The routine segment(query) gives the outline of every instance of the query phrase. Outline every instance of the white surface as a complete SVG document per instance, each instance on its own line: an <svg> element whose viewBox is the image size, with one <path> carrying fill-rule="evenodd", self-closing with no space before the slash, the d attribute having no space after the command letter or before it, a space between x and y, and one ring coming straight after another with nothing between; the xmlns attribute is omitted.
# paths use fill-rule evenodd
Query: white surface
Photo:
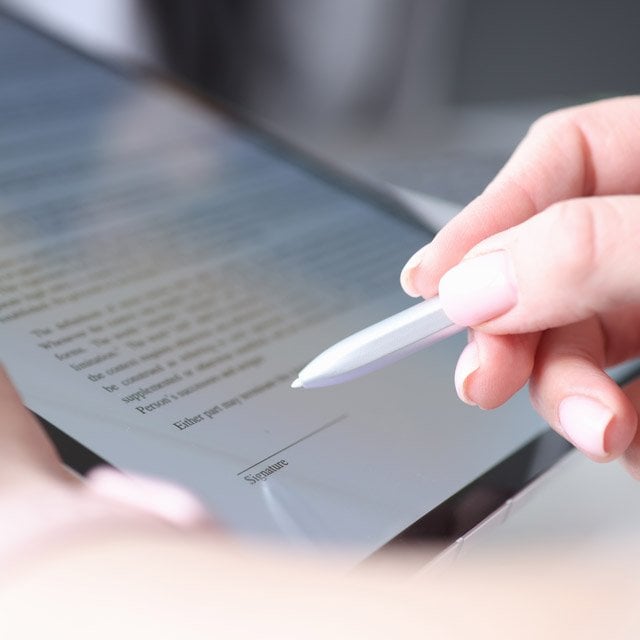
<svg viewBox="0 0 640 640"><path fill-rule="evenodd" d="M640 532L640 484L629 475L621 463L598 464L591 461L578 452L572 452L531 490L520 495L510 502L499 526L488 526L469 539L465 540L456 556L455 562L460 562L510 547L559 545L563 543L599 546L604 549L612 546L617 540L633 538Z"/></svg>
<svg viewBox="0 0 640 640"><path fill-rule="evenodd" d="M91 51L127 59L144 61L152 58L152 38L144 27L144 21L139 14L138 3L131 0L91 0L87 2L80 0L58 0L54 3L46 0L0 0L0 6L5 6L18 14L32 19L57 35Z"/></svg>

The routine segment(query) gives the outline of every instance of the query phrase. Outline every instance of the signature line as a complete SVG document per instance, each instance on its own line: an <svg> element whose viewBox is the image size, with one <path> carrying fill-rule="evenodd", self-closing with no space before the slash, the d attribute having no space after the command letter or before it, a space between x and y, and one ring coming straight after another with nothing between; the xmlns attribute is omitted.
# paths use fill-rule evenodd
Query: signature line
<svg viewBox="0 0 640 640"><path fill-rule="evenodd" d="M347 413L340 416L325 424L283 448L269 455L257 462L237 473L237 477L275 456L287 450L322 431L327 429L346 419Z"/></svg>

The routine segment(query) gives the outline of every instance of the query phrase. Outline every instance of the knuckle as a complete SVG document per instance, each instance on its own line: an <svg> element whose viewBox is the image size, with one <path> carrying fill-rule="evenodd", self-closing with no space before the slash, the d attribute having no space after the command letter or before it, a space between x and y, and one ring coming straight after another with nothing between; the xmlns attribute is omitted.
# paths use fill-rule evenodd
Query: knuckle
<svg viewBox="0 0 640 640"><path fill-rule="evenodd" d="M583 284L591 278L605 257L607 241L606 226L600 223L601 217L593 204L587 199L579 199L562 202L552 206L548 211L553 218L550 231L549 244L552 254L551 258L557 266L565 281L573 285Z"/></svg>
<svg viewBox="0 0 640 640"><path fill-rule="evenodd" d="M529 128L528 135L535 136L541 135L546 137L555 132L561 131L575 126L576 107L569 107L544 114L536 119Z"/></svg>

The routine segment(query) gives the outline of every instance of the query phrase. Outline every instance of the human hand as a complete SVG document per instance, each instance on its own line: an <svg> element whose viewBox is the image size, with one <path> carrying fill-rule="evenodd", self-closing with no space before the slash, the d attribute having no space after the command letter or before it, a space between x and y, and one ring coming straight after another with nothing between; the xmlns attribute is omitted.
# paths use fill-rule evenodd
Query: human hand
<svg viewBox="0 0 640 640"><path fill-rule="evenodd" d="M614 555L571 542L570 547L507 550L445 576L437 570L409 578L424 559L391 555L347 575L343 560L327 553L316 555L241 543L228 536L211 536L206 517L191 497L176 488L103 471L84 482L65 469L35 419L25 410L5 374L0 369L0 586L0 638L87 637L231 638L388 638L395 634L407 638L568 637L583 629L595 637L632 637L637 628L638 570L633 541L616 541ZM460 616L460 603L465 602L465 616Z"/></svg>
<svg viewBox="0 0 640 640"><path fill-rule="evenodd" d="M406 264L400 280L408 294L429 297L439 292L444 310L454 322L471 327L469 344L460 356L454 377L460 399L484 408L498 407L529 380L532 403L545 420L593 460L606 461L623 455L631 472L640 478L640 436L637 431L640 383L631 383L622 391L603 369L640 354L640 214L640 96L598 102L551 113L536 122L503 169L482 194L472 202Z"/></svg>
<svg viewBox="0 0 640 640"><path fill-rule="evenodd" d="M74 540L122 530L145 530L198 529L207 527L209 520L204 510L192 496L178 487L152 479L126 475L105 467L92 472L86 481L69 471L60 461L55 450L39 424L22 403L5 372L0 368L0 451L2 455L0 470L0 582L10 578L12 568L34 560L58 546Z"/></svg>

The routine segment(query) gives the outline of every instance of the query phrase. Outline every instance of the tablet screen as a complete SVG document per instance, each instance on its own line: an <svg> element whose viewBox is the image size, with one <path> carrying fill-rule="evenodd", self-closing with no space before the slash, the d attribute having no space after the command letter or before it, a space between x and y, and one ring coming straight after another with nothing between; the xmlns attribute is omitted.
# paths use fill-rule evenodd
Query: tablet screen
<svg viewBox="0 0 640 640"><path fill-rule="evenodd" d="M3 17L0 23L0 63L3 71L0 98L0 356L33 411L118 468L161 475L187 485L205 501L223 524L236 532L314 545L350 545L361 558L374 551L545 431L522 394L504 408L489 413L465 406L455 396L451 375L465 338L458 336L383 371L338 387L307 391L289 389L297 373L316 353L352 332L414 303L399 290L398 273L409 255L430 239L429 232L374 204L314 176L257 142L254 135L219 113L149 80L122 76Z"/></svg>

